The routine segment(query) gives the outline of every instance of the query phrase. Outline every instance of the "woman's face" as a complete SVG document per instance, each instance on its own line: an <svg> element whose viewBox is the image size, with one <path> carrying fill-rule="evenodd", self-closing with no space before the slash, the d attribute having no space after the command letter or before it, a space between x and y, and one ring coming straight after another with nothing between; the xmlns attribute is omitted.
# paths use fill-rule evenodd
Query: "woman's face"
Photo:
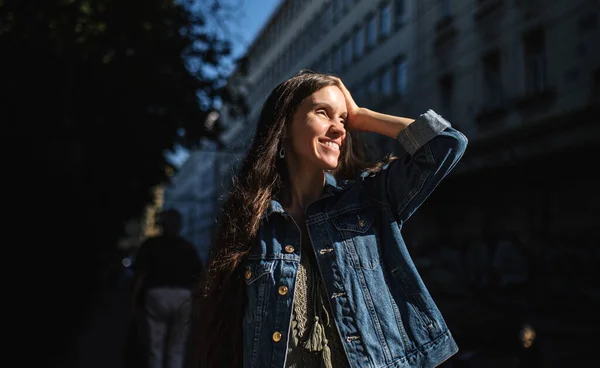
<svg viewBox="0 0 600 368"><path fill-rule="evenodd" d="M291 158L297 161L298 167L313 167L319 170L331 170L337 167L340 154L340 148L344 143L346 133L344 125L347 114L346 102L342 92L337 86L328 86L321 89L304 99L295 113L287 135L291 142Z"/></svg>

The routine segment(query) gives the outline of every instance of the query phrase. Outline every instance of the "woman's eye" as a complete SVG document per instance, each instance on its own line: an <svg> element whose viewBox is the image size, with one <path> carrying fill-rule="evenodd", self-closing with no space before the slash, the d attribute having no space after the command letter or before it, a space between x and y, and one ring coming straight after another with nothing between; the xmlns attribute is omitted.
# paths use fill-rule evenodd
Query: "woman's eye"
<svg viewBox="0 0 600 368"><path fill-rule="evenodd" d="M327 114L325 110L319 109L321 110L317 110L317 113L323 115L323 116L327 116Z"/></svg>

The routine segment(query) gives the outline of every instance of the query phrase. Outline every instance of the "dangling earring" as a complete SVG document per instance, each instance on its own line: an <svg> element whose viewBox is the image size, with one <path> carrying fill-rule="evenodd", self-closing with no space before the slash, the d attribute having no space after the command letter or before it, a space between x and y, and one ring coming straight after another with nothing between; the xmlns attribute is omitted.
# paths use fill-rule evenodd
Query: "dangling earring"
<svg viewBox="0 0 600 368"><path fill-rule="evenodd" d="M285 156L285 149L283 145L282 145L279 151L279 157L283 159Z"/></svg>

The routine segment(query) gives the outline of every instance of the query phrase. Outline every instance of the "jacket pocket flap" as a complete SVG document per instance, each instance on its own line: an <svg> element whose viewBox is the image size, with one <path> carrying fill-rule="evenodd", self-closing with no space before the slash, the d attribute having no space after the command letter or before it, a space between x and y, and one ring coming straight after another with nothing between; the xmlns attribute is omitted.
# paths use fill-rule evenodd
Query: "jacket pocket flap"
<svg viewBox="0 0 600 368"><path fill-rule="evenodd" d="M337 217L332 220L334 225L338 230L343 231L343 230L361 233L364 233L368 231L372 225L374 221L373 215L367 212L363 212L361 213L348 213Z"/></svg>
<svg viewBox="0 0 600 368"><path fill-rule="evenodd" d="M246 266L244 278L245 277L246 284L250 285L251 284L263 276L272 272L274 268L275 261L258 261L250 263Z"/></svg>

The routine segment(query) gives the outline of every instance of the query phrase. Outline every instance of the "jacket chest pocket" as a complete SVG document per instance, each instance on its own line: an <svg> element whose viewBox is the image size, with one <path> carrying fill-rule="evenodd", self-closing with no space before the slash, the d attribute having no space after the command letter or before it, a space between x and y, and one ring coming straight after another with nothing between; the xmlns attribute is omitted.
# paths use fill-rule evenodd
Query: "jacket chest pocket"
<svg viewBox="0 0 600 368"><path fill-rule="evenodd" d="M247 304L245 310L245 322L260 324L265 313L264 309L266 305L269 291L273 284L273 272L276 261L252 260L246 264L244 274L247 292Z"/></svg>
<svg viewBox="0 0 600 368"><path fill-rule="evenodd" d="M346 249L353 263L356 268L372 269L379 267L379 239L374 224L375 220L373 215L367 212L357 212L344 214L332 220L335 227L342 239Z"/></svg>

